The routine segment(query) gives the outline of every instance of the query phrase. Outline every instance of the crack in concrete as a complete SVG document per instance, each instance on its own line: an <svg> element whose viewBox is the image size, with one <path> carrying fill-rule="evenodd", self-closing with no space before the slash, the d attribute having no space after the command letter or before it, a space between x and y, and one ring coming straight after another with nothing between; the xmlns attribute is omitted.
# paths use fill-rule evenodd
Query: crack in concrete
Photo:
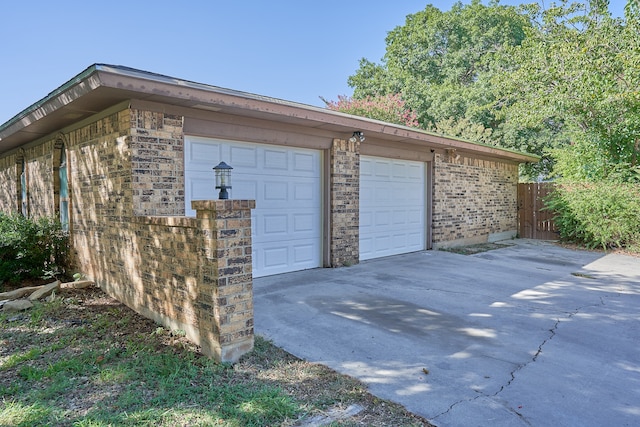
<svg viewBox="0 0 640 427"><path fill-rule="evenodd" d="M571 319L587 307L595 307L599 305L602 306L607 305L601 296L599 304L591 304L579 307L572 312L569 312L567 316L563 318L557 318L552 328L549 329L550 334L539 346L536 352L530 361L519 365L512 371L510 373L511 379L496 392L491 396L496 396L509 386L515 379L516 373L526 367L530 364L536 362L539 356L542 354L544 346L555 337L558 328L561 322Z"/></svg>
<svg viewBox="0 0 640 427"><path fill-rule="evenodd" d="M484 394L479 391L475 390L479 394L478 396L468 399L464 399L457 401L450 405L448 409L444 411L430 419L430 421L434 421L438 418L449 413L449 412L453 410L454 407L462 403L469 402L471 402L479 398Z"/></svg>
<svg viewBox="0 0 640 427"><path fill-rule="evenodd" d="M479 390L473 390L479 395L472 398L466 399L462 399L451 404L447 410L433 417L432 420L434 421L438 418L449 413L455 407L460 404L467 402L471 402L481 397L487 397L491 398L496 397L508 387L512 384L515 379L517 373L532 363L536 362L539 356L542 354L544 346L555 337L557 329L563 320L569 320L585 308L594 305L590 305L577 308L574 312L569 312L565 318L557 318L552 328L549 329L549 336L544 339L533 356L530 361L517 365L510 373L510 377L511 377L507 383L501 386L499 390L492 394L486 394ZM506 405L505 408L519 417L521 421L527 425L531 425L529 421L519 412L515 409ZM601 305L605 305L605 304L601 297Z"/></svg>
<svg viewBox="0 0 640 427"><path fill-rule="evenodd" d="M562 320L558 318L554 324L553 327L548 330L550 334L539 346L536 352L530 361L528 361L519 365L513 370L510 373L510 377L509 381L505 384L496 392L492 396L496 396L510 386L515 379L516 374L530 364L536 362L543 350L543 348L549 341L553 339L556 334L556 331L561 321ZM577 309L576 311L570 314L566 319L571 319L578 311Z"/></svg>
<svg viewBox="0 0 640 427"><path fill-rule="evenodd" d="M553 327L549 330L551 334L540 344L536 353L533 357L531 361L518 365L515 369L510 372L511 379L504 385L502 385L498 391L492 394L486 394L479 390L474 390L478 395L472 398L466 399L462 399L451 404L447 410L433 417L432 420L434 421L438 418L449 413L453 408L462 403L471 402L481 397L495 397L511 384L515 379L515 374L522 369L531 363L536 361L538 357L542 352L544 345L555 336L556 332L555 332L561 320L557 319ZM529 424L520 413L518 413L515 409L507 407L508 410L516 414L525 422ZM568 318L570 318L576 313L572 313Z"/></svg>
<svg viewBox="0 0 640 427"><path fill-rule="evenodd" d="M495 393L490 397L496 397L508 387L512 384L515 379L517 373L532 363L535 363L540 355L542 354L544 346L552 340L556 336L556 332L561 322L571 319L587 307L594 307L598 305L602 306L606 305L604 299L600 296L600 304L592 304L579 307L572 312L569 312L565 318L557 318L552 328L548 330L550 334L539 346L536 352L530 361L519 365L512 371L510 373L510 380ZM520 419L528 425L531 425L522 414L513 408L507 407L507 409L518 415Z"/></svg>

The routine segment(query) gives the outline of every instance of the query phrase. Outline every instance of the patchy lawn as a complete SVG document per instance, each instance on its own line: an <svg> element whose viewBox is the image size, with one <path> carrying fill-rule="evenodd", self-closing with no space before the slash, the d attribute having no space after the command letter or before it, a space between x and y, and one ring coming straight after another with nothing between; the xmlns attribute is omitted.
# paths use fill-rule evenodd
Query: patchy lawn
<svg viewBox="0 0 640 427"><path fill-rule="evenodd" d="M0 426L211 426L287 426L322 425L343 426L430 426L427 421L408 412L399 405L378 399L367 392L364 384L320 365L301 361L257 336L255 350L233 365L216 363L202 355L199 349L184 338L182 331L169 331L142 317L96 288L78 290L64 289L47 302L39 303L30 311L0 314Z"/></svg>

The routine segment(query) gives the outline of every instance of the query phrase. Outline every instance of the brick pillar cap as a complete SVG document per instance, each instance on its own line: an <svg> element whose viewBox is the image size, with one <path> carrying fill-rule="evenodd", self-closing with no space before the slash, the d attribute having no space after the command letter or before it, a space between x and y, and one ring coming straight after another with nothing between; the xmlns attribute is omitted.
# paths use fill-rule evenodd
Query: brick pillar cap
<svg viewBox="0 0 640 427"><path fill-rule="evenodd" d="M226 200L193 200L191 203L192 209L197 210L213 211L234 210L238 210L255 209L255 200L244 200L228 199Z"/></svg>

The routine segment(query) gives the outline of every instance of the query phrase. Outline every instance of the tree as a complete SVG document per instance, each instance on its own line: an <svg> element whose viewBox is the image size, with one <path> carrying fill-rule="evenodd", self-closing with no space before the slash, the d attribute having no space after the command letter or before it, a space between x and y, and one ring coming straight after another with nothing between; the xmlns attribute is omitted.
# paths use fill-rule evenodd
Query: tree
<svg viewBox="0 0 640 427"><path fill-rule="evenodd" d="M503 54L513 61L513 65L494 75L495 88L502 96L497 105L510 129L531 129L552 134L552 141L545 142L546 152L555 159L555 174L571 179L596 181L607 179L627 181L639 179L638 161L640 156L640 45L636 24L613 18L607 12L607 0L592 0L585 3L570 3L566 0L561 0L557 6L544 10L533 4L528 7L532 22L536 25L527 30L527 36L521 45L510 47Z"/></svg>
<svg viewBox="0 0 640 427"><path fill-rule="evenodd" d="M608 12L608 0L562 0L545 10L535 3L518 9L491 1L486 7L477 0L467 5L457 4L446 13L430 5L420 12L407 16L405 24L392 30L386 38L387 48L381 64L362 58L358 71L347 80L354 89L353 101L398 94L409 110L415 112L420 127L453 136L542 155L542 162L520 169L527 178L548 177L555 166L556 174L578 179L639 179L640 139L640 0L629 0L625 9L626 20L612 18Z"/></svg>
<svg viewBox="0 0 640 427"><path fill-rule="evenodd" d="M331 101L323 100L329 109L346 113L375 119L387 122L400 124L411 127L418 127L417 117L415 113L406 107L405 103L399 95L395 94L389 94L377 96L369 96L363 99L356 99L345 96L339 96L337 101Z"/></svg>
<svg viewBox="0 0 640 427"><path fill-rule="evenodd" d="M354 88L354 98L359 99L391 94L400 94L412 111L416 112L421 127L433 129L447 127L446 121L457 123L463 119L472 124L489 129L497 129L499 123L492 109L494 99L490 77L498 68L495 63L498 53L506 46L514 46L521 43L525 35L524 29L529 25L527 17L518 13L513 6L500 6L496 0L485 6L478 0L473 0L470 5L455 4L449 12L443 12L430 5L420 12L407 16L405 25L397 27L388 34L386 52L381 64L375 64L366 59L360 60L360 67L348 81L350 86Z"/></svg>
<svg viewBox="0 0 640 427"><path fill-rule="evenodd" d="M625 15L628 22L633 21L637 21L640 16L640 0L628 0L628 1L625 7Z"/></svg>

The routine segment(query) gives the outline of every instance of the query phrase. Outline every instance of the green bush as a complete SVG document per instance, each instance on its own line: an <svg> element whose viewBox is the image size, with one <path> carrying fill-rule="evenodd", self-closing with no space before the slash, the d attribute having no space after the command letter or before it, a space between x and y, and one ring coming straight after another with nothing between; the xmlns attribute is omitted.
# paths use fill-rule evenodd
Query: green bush
<svg viewBox="0 0 640 427"><path fill-rule="evenodd" d="M554 221L559 230L561 239L567 241L583 244L590 248L638 248L640 244L640 185L631 183L619 183L602 182L598 183L569 183L559 184L556 188L545 200L546 208L555 212Z"/></svg>
<svg viewBox="0 0 640 427"><path fill-rule="evenodd" d="M7 215L0 213L0 285L4 282L16 282L26 279L49 277L64 274L64 267L67 260L68 246L68 236L62 229L59 219L44 217L34 220L26 218L18 214Z"/></svg>

